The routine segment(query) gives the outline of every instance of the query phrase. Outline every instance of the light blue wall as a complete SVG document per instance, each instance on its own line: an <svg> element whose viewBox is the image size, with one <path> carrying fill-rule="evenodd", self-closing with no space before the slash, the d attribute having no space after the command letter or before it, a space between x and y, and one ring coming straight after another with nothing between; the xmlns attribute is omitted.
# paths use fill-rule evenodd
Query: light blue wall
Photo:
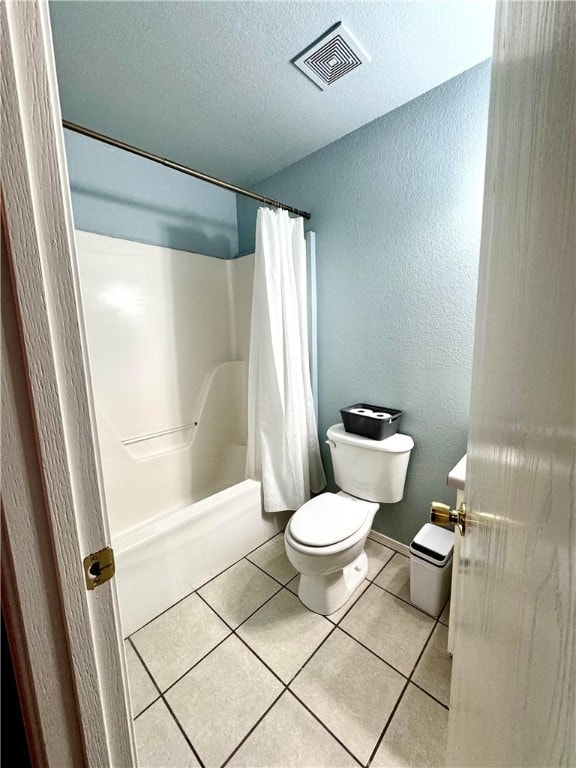
<svg viewBox="0 0 576 768"><path fill-rule="evenodd" d="M101 234L223 258L234 258L238 252L236 197L234 193L216 187L127 152L66 130L65 140L75 225L79 229Z"/></svg>
<svg viewBox="0 0 576 768"><path fill-rule="evenodd" d="M446 486L446 475L466 451L469 399L489 89L490 65L487 61L271 177L257 187L257 191L279 200L285 199L313 214L308 226L316 231L318 288L319 426L327 469L332 470L324 441L325 430L340 419L340 408L360 401L403 410L401 431L415 438L403 502L379 510L374 528L407 544L427 518L431 500L455 502L455 493ZM240 252L253 248L254 206L238 201Z"/></svg>

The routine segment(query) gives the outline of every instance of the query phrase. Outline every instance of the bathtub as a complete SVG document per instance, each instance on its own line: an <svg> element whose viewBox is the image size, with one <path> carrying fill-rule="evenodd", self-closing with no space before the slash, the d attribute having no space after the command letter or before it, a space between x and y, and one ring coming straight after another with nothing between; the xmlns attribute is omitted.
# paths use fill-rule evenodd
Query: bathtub
<svg viewBox="0 0 576 768"><path fill-rule="evenodd" d="M131 528L113 538L116 567L116 583L123 636L128 636L284 528L286 521L282 515L269 515L262 512L261 495L261 484L253 480L245 480L180 510L161 515Z"/></svg>

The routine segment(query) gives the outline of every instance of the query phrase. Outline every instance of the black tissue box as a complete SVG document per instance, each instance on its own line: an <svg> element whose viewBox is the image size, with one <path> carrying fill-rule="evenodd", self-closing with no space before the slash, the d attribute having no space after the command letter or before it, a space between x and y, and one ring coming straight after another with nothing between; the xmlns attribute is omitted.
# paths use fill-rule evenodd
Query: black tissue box
<svg viewBox="0 0 576 768"><path fill-rule="evenodd" d="M386 407L362 403L358 403L340 410L345 430L358 435L376 440L383 440L397 432L401 417L402 411ZM385 417L373 414L388 414Z"/></svg>

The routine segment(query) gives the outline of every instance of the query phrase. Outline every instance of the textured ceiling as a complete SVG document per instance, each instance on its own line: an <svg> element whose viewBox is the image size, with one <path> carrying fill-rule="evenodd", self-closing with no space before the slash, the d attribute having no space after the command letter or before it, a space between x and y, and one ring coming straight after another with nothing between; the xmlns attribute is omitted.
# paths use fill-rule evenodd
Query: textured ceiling
<svg viewBox="0 0 576 768"><path fill-rule="evenodd" d="M286 0L186 2L109 2L55 0L50 5L59 88L64 118L241 185L251 185L492 56L493 0L365 2L293 2ZM342 20L371 57L371 61L322 91L292 64L291 60L332 26Z"/></svg>

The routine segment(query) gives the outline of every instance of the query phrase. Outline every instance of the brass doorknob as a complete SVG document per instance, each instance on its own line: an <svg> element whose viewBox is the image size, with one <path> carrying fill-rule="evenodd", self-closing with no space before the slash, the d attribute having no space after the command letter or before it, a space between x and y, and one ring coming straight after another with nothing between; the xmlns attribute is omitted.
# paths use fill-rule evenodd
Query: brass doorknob
<svg viewBox="0 0 576 768"><path fill-rule="evenodd" d="M432 502L430 509L430 522L440 526L447 526L452 524L458 527L462 536L465 536L466 520L466 506L463 501L459 510L454 510L448 505L438 502Z"/></svg>

